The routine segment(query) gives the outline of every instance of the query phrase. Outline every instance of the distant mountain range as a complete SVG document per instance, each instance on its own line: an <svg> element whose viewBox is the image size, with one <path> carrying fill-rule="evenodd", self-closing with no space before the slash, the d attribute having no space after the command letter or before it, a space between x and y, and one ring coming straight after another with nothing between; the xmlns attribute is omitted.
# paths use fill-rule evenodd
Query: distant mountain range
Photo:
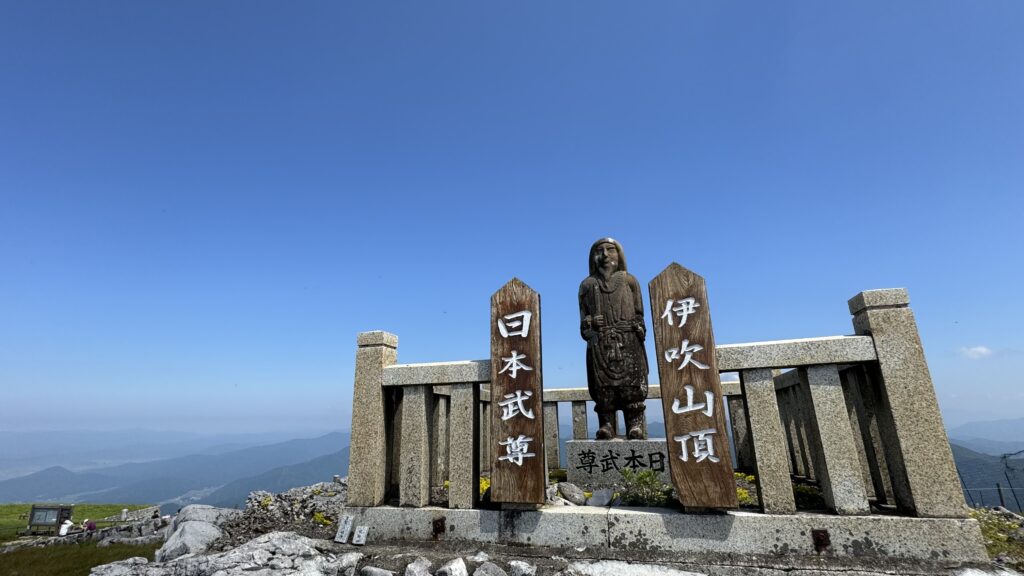
<svg viewBox="0 0 1024 576"><path fill-rule="evenodd" d="M0 431L0 480L23 476L54 466L59 466L78 472L126 463L158 460L196 454L220 454L245 448L277 443L300 437L315 437L324 433L277 432L257 433L206 434L132 429L106 432L73 430L26 432Z"/></svg>
<svg viewBox="0 0 1024 576"><path fill-rule="evenodd" d="M26 502L59 501L63 502L158 503L167 509L183 503L205 502L209 496L222 505L240 505L250 489L276 489L291 479L308 483L330 480L331 476L347 470L348 434L335 432L315 438L295 440L234 450L218 454L199 454L99 468L84 472L74 472L58 465L24 476L0 481L0 502ZM336 459L334 465L330 464L332 454ZM240 498L232 497L244 491Z"/></svg>
<svg viewBox="0 0 1024 576"><path fill-rule="evenodd" d="M1018 445L1024 445L1024 418L971 422L948 429L949 438L959 441L966 439L983 439L996 442L1006 442Z"/></svg>

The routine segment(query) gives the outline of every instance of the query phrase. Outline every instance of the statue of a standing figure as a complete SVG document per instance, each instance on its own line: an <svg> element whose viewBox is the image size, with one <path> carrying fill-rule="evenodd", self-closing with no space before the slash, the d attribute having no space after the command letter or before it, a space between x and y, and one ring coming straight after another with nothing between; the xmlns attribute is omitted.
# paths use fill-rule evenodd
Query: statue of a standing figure
<svg viewBox="0 0 1024 576"><path fill-rule="evenodd" d="M596 439L614 439L616 411L623 410L629 439L643 439L645 435L644 426L645 401L648 393L648 366L644 343L646 332L642 296L638 280L626 271L625 257L620 244L612 238L603 238L594 243L590 249L589 262L590 275L582 281L579 290L579 301L582 337L587 341L587 371L589 392L596 405L599 423Z"/></svg>

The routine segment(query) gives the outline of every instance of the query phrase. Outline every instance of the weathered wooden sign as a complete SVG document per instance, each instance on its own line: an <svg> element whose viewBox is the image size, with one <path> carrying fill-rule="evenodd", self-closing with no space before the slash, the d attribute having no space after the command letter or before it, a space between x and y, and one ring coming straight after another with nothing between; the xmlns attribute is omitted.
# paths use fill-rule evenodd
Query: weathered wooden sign
<svg viewBox="0 0 1024 576"><path fill-rule="evenodd" d="M671 474L680 502L686 507L719 508L734 508L738 505L723 408L721 385L716 361L714 340L704 278L673 262L649 283L650 296Z"/></svg>
<svg viewBox="0 0 1024 576"><path fill-rule="evenodd" d="M540 299L538 294L515 277L491 297L491 439L494 457L491 480L491 498L492 502L535 504L544 504L547 474L543 431Z"/></svg>

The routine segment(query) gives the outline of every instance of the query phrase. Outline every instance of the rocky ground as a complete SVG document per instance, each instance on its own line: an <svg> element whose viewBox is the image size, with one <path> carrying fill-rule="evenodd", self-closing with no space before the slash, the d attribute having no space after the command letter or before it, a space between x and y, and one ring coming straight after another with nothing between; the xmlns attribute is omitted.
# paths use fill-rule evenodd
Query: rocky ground
<svg viewBox="0 0 1024 576"><path fill-rule="evenodd" d="M372 544L361 546L334 543L336 513L346 501L345 480L299 488L280 494L251 493L244 511L198 506L185 507L172 523L173 532L152 562L135 558L94 568L91 576L267 576L271 575L334 576L501 576L735 576L751 574L757 576L806 576L837 573L820 570L782 570L742 566L697 566L681 564L644 564L610 560L596 561L573 559L567 554L539 547L480 546L450 543ZM605 494L585 494L571 486L561 486L548 496L562 505L586 505L588 498ZM983 574L1017 574L994 564L988 571L966 570L944 572L961 576L979 576ZM843 576L879 576L897 571L865 572L845 570ZM898 573L925 574L912 568L901 568Z"/></svg>

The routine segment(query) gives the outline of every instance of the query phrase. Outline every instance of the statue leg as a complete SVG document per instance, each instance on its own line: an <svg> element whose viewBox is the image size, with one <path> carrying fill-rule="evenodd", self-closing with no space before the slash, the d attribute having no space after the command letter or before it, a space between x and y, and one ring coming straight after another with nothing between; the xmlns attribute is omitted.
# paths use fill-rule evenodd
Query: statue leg
<svg viewBox="0 0 1024 576"><path fill-rule="evenodd" d="M642 402L637 406L631 403L624 411L624 415L626 420L627 436L630 439L644 439L645 435L643 426L645 413L645 407Z"/></svg>
<svg viewBox="0 0 1024 576"><path fill-rule="evenodd" d="M599 429L598 430L595 437L598 440L604 440L613 439L615 436L615 422L616 412L613 410L609 411L602 411L598 412Z"/></svg>

